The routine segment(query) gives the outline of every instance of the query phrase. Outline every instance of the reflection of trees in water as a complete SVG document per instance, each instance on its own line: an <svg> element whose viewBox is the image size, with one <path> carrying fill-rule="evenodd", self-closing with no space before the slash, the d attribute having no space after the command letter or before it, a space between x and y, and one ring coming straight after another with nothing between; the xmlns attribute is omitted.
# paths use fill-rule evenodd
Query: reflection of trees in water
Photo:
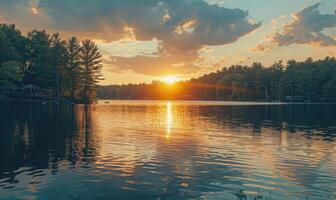
<svg viewBox="0 0 336 200"><path fill-rule="evenodd" d="M319 166L324 167L330 158L330 151L314 153L315 148L328 144L324 141L301 140L301 134L289 134L290 131L315 130L320 128L327 131L336 124L331 114L335 111L334 107L314 106L207 106L200 107L180 106L110 106L100 107L96 106L58 107L47 105L8 105L0 107L4 112L0 114L0 141L1 155L0 174L0 186L2 177L12 177L11 183L15 181L15 177L19 174L16 170L25 166L35 169L48 169L55 174L61 166L80 167L89 167L97 158L98 147L106 143L105 148L99 148L101 165L94 173L104 183L96 185L99 191L111 190L112 184L118 193L120 188L131 188L135 191L151 191L161 197L168 195L195 198L199 197L202 192L219 193L223 191L242 196L239 191L247 181L234 177L246 177L253 166L249 166L249 159L263 157L260 161L269 169L281 173L281 180L286 179L294 180L307 188L314 188L319 182ZM292 144L301 144L308 149L309 156L314 159L303 161L289 150L285 150L285 154L275 154L269 151L273 146L262 147L261 141L270 139L267 134L271 130L278 130L282 132L273 144L287 148L285 143ZM247 151L237 151L233 149L245 145L249 146L249 140L246 144L241 137L230 137L235 134L243 134L251 131L255 135L258 142L250 144L251 150ZM107 123L98 123L110 118L113 116L113 123L128 121L127 126L120 135L116 129L120 126L115 127ZM166 126L171 128L171 137L162 137L161 133L151 133ZM111 169L116 171L121 170L120 175L116 172L110 176L100 175L96 173L100 171L104 174ZM194 127L202 127L201 131L193 130L182 130L186 127ZM221 131L222 137L210 132L214 129ZM278 166L287 163L298 167ZM96 135L99 129L105 130L103 134ZM143 133L135 134L133 130L141 131L143 127ZM99 141L100 135L104 135L106 139ZM162 188L153 187L153 183ZM127 171L130 165L132 172ZM111 142L110 140L118 141L118 143ZM160 173L154 175L152 171ZM8 171L12 174L3 174ZM135 141L129 141L130 137ZM124 144L130 145L124 148ZM124 174L132 176L120 176ZM225 142L229 143L224 147ZM150 125L148 129L144 127Z"/></svg>
<svg viewBox="0 0 336 200"><path fill-rule="evenodd" d="M305 132L307 137L313 134L317 134L325 136L325 139L336 136L335 134L336 124L336 118L333 116L336 111L336 105L272 105L250 106L216 106L199 109L200 115L203 115L215 120L218 123L223 123L233 127L248 126L252 128L254 132L260 132L261 128L272 128L278 130L286 130L293 132L301 131Z"/></svg>
<svg viewBox="0 0 336 200"><path fill-rule="evenodd" d="M27 167L32 170L37 169L49 169L52 173L56 173L61 166L60 161L68 161L72 167L88 166L94 159L97 152L98 143L97 139L92 132L92 118L90 108L66 105L58 106L49 104L45 105L31 103L12 104L0 105L0 139L0 156L1 160L0 169L0 178L11 177L14 179L19 172L13 172L23 167Z"/></svg>

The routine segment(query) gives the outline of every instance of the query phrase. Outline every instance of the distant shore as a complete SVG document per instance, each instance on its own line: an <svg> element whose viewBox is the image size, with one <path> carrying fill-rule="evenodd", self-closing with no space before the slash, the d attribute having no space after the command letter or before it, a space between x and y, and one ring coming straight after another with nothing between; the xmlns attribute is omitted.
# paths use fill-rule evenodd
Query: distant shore
<svg viewBox="0 0 336 200"><path fill-rule="evenodd" d="M90 104L110 104L123 102L127 103L138 104L158 102L168 103L166 102L177 103L204 104L211 105L209 104L220 105L283 105L290 104L301 105L299 104L306 105L323 104L328 105L332 105L336 104L331 102L299 102L277 101L264 101L260 100L250 101L225 100L185 100L181 99L181 100L176 99L172 100L173 99L148 99L144 100L138 99L98 99ZM0 96L0 103L25 103L23 102L32 103L39 103L43 104L48 103L56 103L56 100L47 100L25 99L11 99L4 96ZM64 100L60 103L67 104L80 105L83 103L75 103L68 101Z"/></svg>
<svg viewBox="0 0 336 200"><path fill-rule="evenodd" d="M135 100L129 99L131 100L107 99L99 99L98 98L97 103L102 104L110 104L123 102L130 103L134 103L134 104L142 102L146 103L159 102L168 103L166 102L177 103L188 103L193 104L197 103L206 104L215 104L222 105L220 104L231 105L266 105L264 104L271 105L281 105L292 104L301 105L299 104L306 105L322 104L331 105L336 105L336 103L320 102L309 102L311 103L305 102L295 102L275 101L235 101L207 100Z"/></svg>

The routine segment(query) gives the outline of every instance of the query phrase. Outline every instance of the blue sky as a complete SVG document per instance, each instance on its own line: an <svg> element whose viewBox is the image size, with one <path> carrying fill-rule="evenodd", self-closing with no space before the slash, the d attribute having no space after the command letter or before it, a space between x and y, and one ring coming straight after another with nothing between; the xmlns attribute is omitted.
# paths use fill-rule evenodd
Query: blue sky
<svg viewBox="0 0 336 200"><path fill-rule="evenodd" d="M309 57L317 59L327 56L336 56L336 0L275 0L159 0L57 0L0 0L0 23L15 23L17 27L26 32L32 29L46 29L50 32L60 32L64 38L74 35L81 39L88 38L95 40L99 45L104 56L104 71L105 79L102 84L150 82L157 79L162 79L167 76L174 76L184 79L191 78L235 64L250 64L254 62L261 62L268 66L279 60L286 61L290 59L303 60Z"/></svg>

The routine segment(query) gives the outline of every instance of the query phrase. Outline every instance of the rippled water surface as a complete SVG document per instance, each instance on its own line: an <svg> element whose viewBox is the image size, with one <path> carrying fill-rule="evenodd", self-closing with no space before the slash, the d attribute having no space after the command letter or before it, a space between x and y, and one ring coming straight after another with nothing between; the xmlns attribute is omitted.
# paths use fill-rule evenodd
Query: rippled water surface
<svg viewBox="0 0 336 200"><path fill-rule="evenodd" d="M309 199L336 199L336 105L298 105L224 102L166 102L144 101L104 101L92 106L62 106L35 104L0 104L0 199L9 200L23 199L39 200L140 199Z"/></svg>

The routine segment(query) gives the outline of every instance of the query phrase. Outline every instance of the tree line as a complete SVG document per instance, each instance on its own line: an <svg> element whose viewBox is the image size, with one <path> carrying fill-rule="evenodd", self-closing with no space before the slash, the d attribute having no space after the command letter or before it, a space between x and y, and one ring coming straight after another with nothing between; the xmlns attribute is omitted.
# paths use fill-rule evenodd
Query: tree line
<svg viewBox="0 0 336 200"><path fill-rule="evenodd" d="M309 102L336 102L336 59L333 57L326 57L325 59L319 60L314 60L309 58L302 62L291 60L286 63L280 61L275 63L271 66L266 67L259 63L254 63L250 66L235 65L230 67L226 67L216 72L204 75L198 78L185 81L181 81L171 85L159 81L155 81L150 84L136 84L120 85L102 86L97 89L99 99L159 99L164 100L168 99L175 100L228 100L251 101L284 101L294 99Z"/></svg>
<svg viewBox="0 0 336 200"><path fill-rule="evenodd" d="M33 30L29 32L24 36L14 25L0 24L0 90L4 95L6 91L24 87L26 85L33 85L42 89L50 91L50 93L56 100L69 100L73 102L90 103L96 98L96 88L100 80L102 80L102 57L96 44L90 40L79 41L76 37L72 37L67 40L61 38L59 33L49 34L45 31Z"/></svg>

